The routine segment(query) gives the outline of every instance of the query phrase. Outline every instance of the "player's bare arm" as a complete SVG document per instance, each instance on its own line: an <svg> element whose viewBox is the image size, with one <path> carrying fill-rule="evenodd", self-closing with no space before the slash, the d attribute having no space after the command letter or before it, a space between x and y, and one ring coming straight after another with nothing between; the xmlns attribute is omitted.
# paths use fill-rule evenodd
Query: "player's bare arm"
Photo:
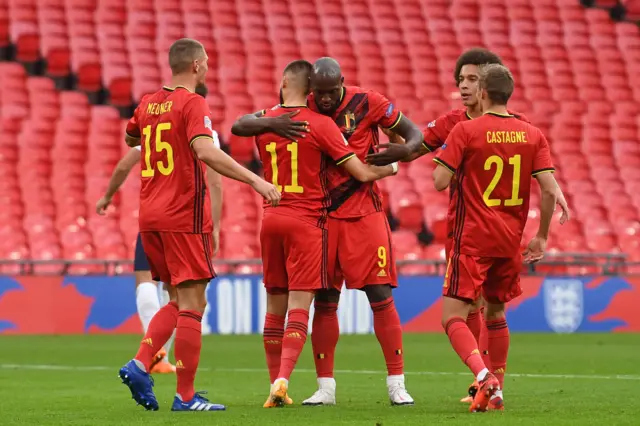
<svg viewBox="0 0 640 426"><path fill-rule="evenodd" d="M222 179L221 175L208 166L207 173L207 179L211 195L211 206L213 226L214 251L214 255L218 253L219 247L221 223L222 209L223 196Z"/></svg>
<svg viewBox="0 0 640 426"><path fill-rule="evenodd" d="M420 152L424 147L423 143L424 139L423 134L419 128L409 119L403 115L395 126L389 130L402 138L406 142L403 144L381 144L378 148L386 148L378 153L372 154L367 156L366 161L370 164L380 166L385 165L404 160L410 161L409 158L412 154Z"/></svg>
<svg viewBox="0 0 640 426"><path fill-rule="evenodd" d="M562 212L560 219L560 224L564 224L566 222L570 220L571 216L570 210L562 190L559 185L556 190L556 194L557 204L561 208Z"/></svg>
<svg viewBox="0 0 640 426"><path fill-rule="evenodd" d="M558 185L552 173L544 172L546 173L540 173L535 176L539 184L541 192L540 211L541 216L538 231L535 237L532 239L524 253L524 263L534 263L542 259L546 248L546 244L555 207L558 187Z"/></svg>
<svg viewBox="0 0 640 426"><path fill-rule="evenodd" d="M390 165L382 166L374 166L365 164L355 155L340 165L357 180L361 182L370 182L384 178L396 174L398 170L398 164L394 163Z"/></svg>
<svg viewBox="0 0 640 426"><path fill-rule="evenodd" d="M309 132L308 127L308 122L292 120L300 111L294 111L275 117L262 117L263 111L252 114L248 114L238 119L233 125L231 130L234 135L245 137L257 136L266 133L273 133L286 138L295 142L300 138L305 137L305 134Z"/></svg>
<svg viewBox="0 0 640 426"><path fill-rule="evenodd" d="M140 151L136 149L131 149L118 163L114 169L104 196L96 203L96 212L101 215L105 214L107 208L111 203L113 197L122 185L133 168L140 160Z"/></svg>
<svg viewBox="0 0 640 426"><path fill-rule="evenodd" d="M383 128L382 130L385 135L389 138L389 143L402 144L406 144L406 141L399 135L395 133L391 130ZM413 153L407 157L401 160L401 162L410 162L430 152L423 143L419 151L420 152ZM387 149L390 144L379 144L377 148Z"/></svg>
<svg viewBox="0 0 640 426"><path fill-rule="evenodd" d="M198 138L193 141L192 147L198 158L214 170L222 175L230 178L250 185L260 194L274 206L278 204L281 197L280 193L275 186L265 181L238 163L220 149L214 146L208 138Z"/></svg>
<svg viewBox="0 0 640 426"><path fill-rule="evenodd" d="M451 169L444 165L439 162L433 172L434 187L438 191L442 191L448 188L453 178L454 173Z"/></svg>

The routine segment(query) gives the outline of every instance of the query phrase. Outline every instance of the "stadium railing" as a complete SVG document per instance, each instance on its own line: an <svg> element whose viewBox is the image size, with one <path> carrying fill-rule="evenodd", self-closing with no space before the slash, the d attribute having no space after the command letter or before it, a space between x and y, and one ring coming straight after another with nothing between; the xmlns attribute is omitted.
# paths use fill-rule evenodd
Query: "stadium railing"
<svg viewBox="0 0 640 426"><path fill-rule="evenodd" d="M628 262L626 253L586 253L554 252L547 254L544 260L532 265L523 265L523 275L530 275L640 275L640 262ZM132 273L133 260L128 259L96 259L74 260L59 259L45 260L28 260L0 259L0 275L123 275ZM397 260L400 275L444 275L447 263L443 260L427 259ZM236 269L246 265L254 267L261 264L261 259L215 259L214 265L228 271L220 275L229 274L244 274ZM403 274L402 267L415 265L426 266L425 272ZM84 272L78 273L73 270L79 267Z"/></svg>

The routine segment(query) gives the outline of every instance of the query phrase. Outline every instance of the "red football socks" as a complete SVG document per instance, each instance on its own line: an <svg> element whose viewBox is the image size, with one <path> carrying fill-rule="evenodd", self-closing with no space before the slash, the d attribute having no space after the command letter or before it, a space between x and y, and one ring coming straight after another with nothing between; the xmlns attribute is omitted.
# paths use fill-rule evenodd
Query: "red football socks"
<svg viewBox="0 0 640 426"><path fill-rule="evenodd" d="M459 317L453 317L445 325L445 332L448 336L452 346L463 362L468 366L476 377L486 367L481 357L475 340L473 335L466 324L465 320Z"/></svg>
<svg viewBox="0 0 640 426"><path fill-rule="evenodd" d="M202 316L200 312L188 310L181 310L178 317L175 339L176 374L177 378L177 392L181 397L184 402L190 401L195 396L194 382L197 369L199 362L202 342L201 339L201 324Z"/></svg>
<svg viewBox="0 0 640 426"><path fill-rule="evenodd" d="M374 331L382 349L385 359L389 376L396 375L402 375L404 366L402 344L402 330L400 320L395 306L394 299L391 297L381 302L371 303L373 314Z"/></svg>
<svg viewBox="0 0 640 426"><path fill-rule="evenodd" d="M502 318L494 320L488 320L487 322L489 354L491 359L491 365L493 369L493 373L499 381L501 388L503 388L504 378L510 341L510 336L508 326L505 318Z"/></svg>
<svg viewBox="0 0 640 426"><path fill-rule="evenodd" d="M490 359L488 353L488 338L484 316L484 308L480 307L479 309L469 313L466 323L475 338L485 365L490 368Z"/></svg>
<svg viewBox="0 0 640 426"><path fill-rule="evenodd" d="M282 353L281 357L280 370L277 378L283 378L289 380L292 372L303 349L307 337L307 333L309 317L309 311L304 309L293 309L288 312L288 320L282 343Z"/></svg>
<svg viewBox="0 0 640 426"><path fill-rule="evenodd" d="M285 317L269 313L266 313L263 334L263 342L270 379L270 383L274 383L280 370L280 365L284 331Z"/></svg>
<svg viewBox="0 0 640 426"><path fill-rule="evenodd" d="M320 378L333 378L334 370L334 359L336 347L339 339L339 325L337 312L338 304L334 303L316 301L314 305L315 309L313 321L313 330L311 338L317 377Z"/></svg>
<svg viewBox="0 0 640 426"><path fill-rule="evenodd" d="M140 362L144 365L146 371L149 372L149 368L153 358L156 354L170 338L176 326L178 315L178 305L174 302L170 302L160 309L153 317L149 324L147 331L142 340L138 351L134 359Z"/></svg>
<svg viewBox="0 0 640 426"><path fill-rule="evenodd" d="M478 345L483 361L487 367L491 370L492 367L491 358L489 354L489 340L486 320L483 319L483 322L479 338ZM482 317L484 318L483 308L481 312Z"/></svg>

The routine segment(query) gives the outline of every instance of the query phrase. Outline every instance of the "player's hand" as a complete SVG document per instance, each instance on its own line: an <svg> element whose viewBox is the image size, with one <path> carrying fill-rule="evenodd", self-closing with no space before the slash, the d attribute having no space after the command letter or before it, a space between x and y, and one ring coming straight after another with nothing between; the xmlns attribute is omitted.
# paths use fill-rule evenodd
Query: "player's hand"
<svg viewBox="0 0 640 426"><path fill-rule="evenodd" d="M270 202L273 207L277 206L281 198L281 195L277 188L272 184L265 181L261 179L259 179L251 186L268 201Z"/></svg>
<svg viewBox="0 0 640 426"><path fill-rule="evenodd" d="M213 253L215 257L218 254L220 245L220 231L218 230L214 230L213 233L214 253Z"/></svg>
<svg viewBox="0 0 640 426"><path fill-rule="evenodd" d="M96 204L96 213L100 215L105 215L106 211L106 210L111 203L112 199L107 197L102 197Z"/></svg>
<svg viewBox="0 0 640 426"><path fill-rule="evenodd" d="M401 161L410 155L411 153L406 144L392 143L378 145L378 148L383 148L384 150L366 156L366 162L371 165L382 166Z"/></svg>
<svg viewBox="0 0 640 426"><path fill-rule="evenodd" d="M561 208L562 212L562 214L559 221L561 225L565 223L570 220L571 216L571 214L565 198L561 193L557 198L557 205Z"/></svg>
<svg viewBox="0 0 640 426"><path fill-rule="evenodd" d="M306 121L295 121L291 119L299 113L299 109L276 117L269 117L269 130L296 143L300 138L304 138L309 131L309 123Z"/></svg>
<svg viewBox="0 0 640 426"><path fill-rule="evenodd" d="M544 257L544 253L546 248L546 244L547 240L539 236L535 236L530 242L523 254L523 259L526 264L530 264L535 263L539 261Z"/></svg>

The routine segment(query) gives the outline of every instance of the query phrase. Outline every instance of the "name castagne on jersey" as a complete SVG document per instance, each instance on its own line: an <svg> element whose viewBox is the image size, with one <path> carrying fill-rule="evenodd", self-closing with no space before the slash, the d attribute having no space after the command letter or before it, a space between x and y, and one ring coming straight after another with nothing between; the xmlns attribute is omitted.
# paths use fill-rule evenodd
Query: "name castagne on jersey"
<svg viewBox="0 0 640 426"><path fill-rule="evenodd" d="M527 133L524 131L486 131L486 141L491 144L496 143L528 143L527 137Z"/></svg>

